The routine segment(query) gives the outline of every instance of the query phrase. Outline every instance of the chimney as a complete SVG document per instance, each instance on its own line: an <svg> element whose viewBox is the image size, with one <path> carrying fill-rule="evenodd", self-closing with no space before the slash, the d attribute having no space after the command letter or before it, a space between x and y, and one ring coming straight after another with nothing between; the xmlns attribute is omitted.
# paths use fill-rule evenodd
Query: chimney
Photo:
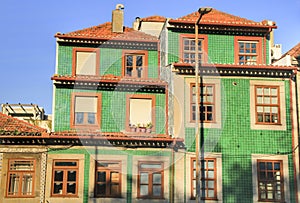
<svg viewBox="0 0 300 203"><path fill-rule="evenodd" d="M122 33L123 31L124 11L123 13L124 5L120 4L117 4L116 7L116 9L112 11L112 32L118 33Z"/></svg>
<svg viewBox="0 0 300 203"><path fill-rule="evenodd" d="M137 31L139 30L140 26L140 21L141 21L139 17L136 17L134 22L133 23L133 29Z"/></svg>

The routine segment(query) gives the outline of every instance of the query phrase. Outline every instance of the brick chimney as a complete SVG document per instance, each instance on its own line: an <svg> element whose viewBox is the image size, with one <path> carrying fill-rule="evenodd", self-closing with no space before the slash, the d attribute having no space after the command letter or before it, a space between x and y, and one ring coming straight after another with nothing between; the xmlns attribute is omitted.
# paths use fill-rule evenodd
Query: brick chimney
<svg viewBox="0 0 300 203"><path fill-rule="evenodd" d="M116 7L116 9L112 11L112 32L119 33L123 33L123 31L124 27L123 29L124 14L123 9L124 11L124 5L120 4L117 4Z"/></svg>

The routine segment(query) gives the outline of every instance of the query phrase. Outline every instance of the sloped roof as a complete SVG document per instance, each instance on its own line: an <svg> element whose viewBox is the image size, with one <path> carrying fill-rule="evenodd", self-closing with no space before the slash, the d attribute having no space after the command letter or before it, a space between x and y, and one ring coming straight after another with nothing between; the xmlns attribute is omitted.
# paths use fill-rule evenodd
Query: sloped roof
<svg viewBox="0 0 300 203"><path fill-rule="evenodd" d="M140 31L136 31L132 28L124 27L124 32L122 33L118 33L112 32L112 23L110 22L106 22L106 23L91 27L80 30L75 31L64 34L58 33L54 37L61 38L74 38L102 40L120 40L139 41L158 41L158 38Z"/></svg>
<svg viewBox="0 0 300 203"><path fill-rule="evenodd" d="M201 24L222 25L240 26L269 27L276 27L274 22L270 25L267 20L261 21L263 22L258 22L230 14L214 9L212 9L212 11L202 16L201 20ZM169 22L170 24L175 23L189 24L196 23L196 22L200 15L199 12L194 12L192 13L187 15L179 18L170 20Z"/></svg>
<svg viewBox="0 0 300 203"><path fill-rule="evenodd" d="M284 56L289 55L296 58L296 57L300 56L300 41L299 43L284 54L283 55L281 58L286 57Z"/></svg>
<svg viewBox="0 0 300 203"><path fill-rule="evenodd" d="M146 17L145 18L141 18L141 21L146 22L165 22L167 18L162 16L156 15L152 16Z"/></svg>
<svg viewBox="0 0 300 203"><path fill-rule="evenodd" d="M40 136L44 133L46 133L46 129L40 128L42 127L35 126L31 124L13 117L0 113L0 136L3 135L21 135L36 136Z"/></svg>

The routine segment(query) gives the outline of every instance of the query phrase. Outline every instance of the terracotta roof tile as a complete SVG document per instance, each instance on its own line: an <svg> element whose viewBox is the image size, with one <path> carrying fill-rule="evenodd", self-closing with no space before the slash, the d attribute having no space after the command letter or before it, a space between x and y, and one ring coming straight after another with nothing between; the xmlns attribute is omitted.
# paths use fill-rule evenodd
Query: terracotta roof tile
<svg viewBox="0 0 300 203"><path fill-rule="evenodd" d="M209 13L204 15L203 16L201 20L201 24L223 25L246 26L250 26L267 27L271 26L276 27L274 22L272 22L272 25L269 25L267 20L265 20L261 22L256 22L252 20L248 20L248 19L233 15L214 9ZM194 23L196 22L200 14L198 12L194 12L192 13L187 15L179 18L170 20L169 22L172 23L185 23L189 24Z"/></svg>
<svg viewBox="0 0 300 203"><path fill-rule="evenodd" d="M3 135L37 135L39 136L46 132L46 129L40 128L42 127L35 126L31 124L13 117L5 115L6 114L0 113L0 136Z"/></svg>
<svg viewBox="0 0 300 203"><path fill-rule="evenodd" d="M141 18L141 21L146 22L165 22L167 18L162 16L154 15L155 16L144 17L146 18Z"/></svg>
<svg viewBox="0 0 300 203"><path fill-rule="evenodd" d="M300 56L300 41L299 43L284 54L281 58L287 55L289 55L296 58L296 57Z"/></svg>
<svg viewBox="0 0 300 203"><path fill-rule="evenodd" d="M54 37L61 38L80 38L87 39L108 40L122 40L143 41L156 41L159 39L156 37L152 36L140 31L136 31L132 28L124 27L124 32L122 33L116 33L112 32L112 26L111 22L106 22L108 23L100 24L100 25L87 28L64 34L57 33Z"/></svg>

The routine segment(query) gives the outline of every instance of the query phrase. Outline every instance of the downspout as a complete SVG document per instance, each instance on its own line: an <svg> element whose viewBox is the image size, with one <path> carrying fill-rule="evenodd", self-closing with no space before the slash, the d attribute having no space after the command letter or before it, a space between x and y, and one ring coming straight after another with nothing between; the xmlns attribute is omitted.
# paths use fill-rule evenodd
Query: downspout
<svg viewBox="0 0 300 203"><path fill-rule="evenodd" d="M293 102L293 79L292 79L295 75L295 88L298 88L297 87L297 81L296 83L297 77L296 78L297 71L294 71L289 80L290 90L290 110L292 125L292 157L293 161L294 177L294 185L296 193L295 196L296 202L298 202L298 182L297 169L299 165L295 163L299 161L299 156L298 154L298 159L297 161L296 156L297 154L299 141L298 140L298 136L295 132L296 129L298 133L299 126L298 115L297 97L297 93L295 93L296 101L296 118L297 126L298 126L295 130L295 121L293 107L294 109ZM297 146L295 146L295 142L297 142ZM295 92L297 92L296 89L295 90ZM297 137L297 138L295 137L296 135Z"/></svg>

